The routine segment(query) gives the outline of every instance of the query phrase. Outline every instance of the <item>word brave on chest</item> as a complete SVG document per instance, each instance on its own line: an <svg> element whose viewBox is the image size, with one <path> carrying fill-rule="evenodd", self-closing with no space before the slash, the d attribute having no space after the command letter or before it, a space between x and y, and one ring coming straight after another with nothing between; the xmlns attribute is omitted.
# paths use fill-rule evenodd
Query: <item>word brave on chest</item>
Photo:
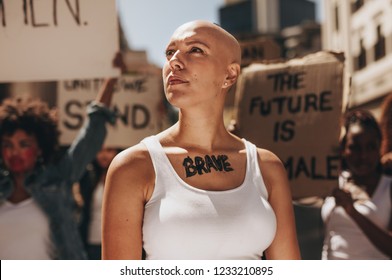
<svg viewBox="0 0 392 280"><path fill-rule="evenodd" d="M220 155L216 156L212 155L212 156L207 155L203 157L196 156L193 161L193 159L188 156L188 157L184 159L183 164L185 168L186 173L186 177L191 177L197 174L202 175L205 173L210 173L213 168L216 171L224 171L229 172L234 170L231 165L228 161L228 155Z"/></svg>

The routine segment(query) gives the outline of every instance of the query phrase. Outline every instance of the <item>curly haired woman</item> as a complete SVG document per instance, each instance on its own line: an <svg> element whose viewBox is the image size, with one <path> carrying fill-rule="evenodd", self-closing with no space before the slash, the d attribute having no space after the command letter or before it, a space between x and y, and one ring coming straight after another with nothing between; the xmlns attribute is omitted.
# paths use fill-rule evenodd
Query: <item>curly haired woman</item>
<svg viewBox="0 0 392 280"><path fill-rule="evenodd" d="M0 183L0 259L85 259L86 255L81 241L73 211L72 184L80 179L88 163L92 161L101 147L106 135L105 122L114 120L114 114L106 108L110 103L115 79L108 79L95 100L88 107L88 119L78 136L60 159L55 159L59 145L59 133L56 120L53 113L46 104L40 101L5 100L0 107L0 144L1 148Z"/></svg>

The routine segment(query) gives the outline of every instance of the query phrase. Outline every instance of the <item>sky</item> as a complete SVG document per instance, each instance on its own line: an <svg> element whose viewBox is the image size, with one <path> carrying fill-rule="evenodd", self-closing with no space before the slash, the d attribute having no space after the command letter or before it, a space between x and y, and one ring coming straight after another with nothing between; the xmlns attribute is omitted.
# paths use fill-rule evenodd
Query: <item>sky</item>
<svg viewBox="0 0 392 280"><path fill-rule="evenodd" d="M121 24L131 49L136 50L146 50L149 62L161 67L163 66L165 60L164 51L167 44L172 34L177 27L186 22L197 19L201 19L219 23L219 8L224 5L225 0L117 0L117 8L119 12ZM318 18L320 18L320 8L318 5L316 8ZM321 0L313 0L316 2L321 2Z"/></svg>

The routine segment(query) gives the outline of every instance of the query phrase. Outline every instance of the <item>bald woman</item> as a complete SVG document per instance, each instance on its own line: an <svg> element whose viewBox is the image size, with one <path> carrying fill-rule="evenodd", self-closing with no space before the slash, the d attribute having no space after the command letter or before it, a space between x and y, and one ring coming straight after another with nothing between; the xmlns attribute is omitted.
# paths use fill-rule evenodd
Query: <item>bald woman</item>
<svg viewBox="0 0 392 280"><path fill-rule="evenodd" d="M264 253L267 259L296 259L300 257L295 229L290 190L285 170L281 162L274 154L228 132L223 121L223 112L226 95L239 76L241 55L240 46L235 38L217 25L204 21L193 21L180 26L173 34L166 49L166 62L162 71L166 99L179 110L179 119L177 123L159 134L145 138L140 143L121 152L113 161L109 169L106 181L103 209L103 259L141 259L144 249L146 259L222 260L227 259L261 259Z"/></svg>

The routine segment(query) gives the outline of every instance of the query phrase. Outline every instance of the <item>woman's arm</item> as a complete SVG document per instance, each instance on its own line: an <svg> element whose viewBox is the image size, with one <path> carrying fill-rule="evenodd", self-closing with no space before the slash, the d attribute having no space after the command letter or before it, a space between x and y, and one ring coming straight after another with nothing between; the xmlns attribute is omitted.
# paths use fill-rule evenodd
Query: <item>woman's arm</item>
<svg viewBox="0 0 392 280"><path fill-rule="evenodd" d="M262 174L269 193L269 202L275 213L277 221L277 230L276 235L271 245L266 251L266 255L267 259L300 259L300 253L296 233L295 222L290 188L287 176L287 172L278 157L272 153L265 150L259 149L259 163Z"/></svg>
<svg viewBox="0 0 392 280"><path fill-rule="evenodd" d="M109 168L105 183L102 214L103 219L102 224L102 259L132 259L136 260L142 258L142 230L144 210L145 204L151 196L155 178L154 172L151 160L143 145L139 144L138 145L126 150L115 157Z"/></svg>
<svg viewBox="0 0 392 280"><path fill-rule="evenodd" d="M114 124L116 119L116 115L109 107L111 103L118 77L111 77L104 80L94 101L89 105L87 110L88 116L86 121L64 157L59 164L59 170L63 177L73 182L79 181L85 170L85 168L95 157L102 146L107 133L106 126L107 122ZM125 66L120 52L118 52L113 59L112 63L114 67L120 68L123 74L125 71Z"/></svg>
<svg viewBox="0 0 392 280"><path fill-rule="evenodd" d="M340 189L335 189L333 193L337 206L342 206L346 212L355 222L361 229L374 246L378 248L382 252L388 256L392 258L392 234L380 228L370 220L355 209L353 200L350 193L344 190Z"/></svg>

